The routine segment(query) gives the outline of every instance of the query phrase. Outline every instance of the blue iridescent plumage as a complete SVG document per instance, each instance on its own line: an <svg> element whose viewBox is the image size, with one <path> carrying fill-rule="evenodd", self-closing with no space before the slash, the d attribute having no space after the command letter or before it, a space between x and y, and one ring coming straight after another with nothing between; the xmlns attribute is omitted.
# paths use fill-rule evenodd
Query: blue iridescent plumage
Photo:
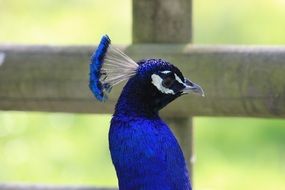
<svg viewBox="0 0 285 190"><path fill-rule="evenodd" d="M92 56L91 59L90 70L90 74L89 87L95 96L99 101L102 101L104 97L103 91L102 87L103 88L102 84L99 80L101 76L101 75L100 71L104 62L104 58L110 43L111 42L109 37L106 35L104 36L103 36L99 45L96 51Z"/></svg>
<svg viewBox="0 0 285 190"><path fill-rule="evenodd" d="M134 75L135 75L138 64L118 49L112 46L109 38L106 34L105 36L103 36L99 45L95 53L91 56L90 73L90 77L89 86L91 90L95 96L99 101L103 101L107 99L107 94L111 91L113 86L123 81L128 79Z"/></svg>
<svg viewBox="0 0 285 190"><path fill-rule="evenodd" d="M108 83L110 80L114 85L123 80L128 80L124 87L116 105L111 124L109 134L109 146L112 159L117 174L120 190L190 190L192 189L184 157L181 149L175 137L167 125L159 116L159 111L172 101L184 94L192 92L202 95L204 94L202 88L198 85L185 78L178 68L164 60L160 59L146 59L135 63L129 58L124 55L123 60L117 59L122 52L115 51L119 54L115 55L116 59L110 62L109 55L104 58L103 62L109 62L110 68L114 67L119 68L124 67L120 70L113 70L105 75L107 79L90 79L90 81L102 81ZM99 52L106 52L105 45L102 46L105 48L97 50L101 56L103 54ZM98 77L98 75L90 75L90 77ZM116 67L117 60L120 67ZM125 63L126 60L126 66L120 63ZM108 68L103 71L108 71ZM122 73L116 73L117 71Z"/></svg>

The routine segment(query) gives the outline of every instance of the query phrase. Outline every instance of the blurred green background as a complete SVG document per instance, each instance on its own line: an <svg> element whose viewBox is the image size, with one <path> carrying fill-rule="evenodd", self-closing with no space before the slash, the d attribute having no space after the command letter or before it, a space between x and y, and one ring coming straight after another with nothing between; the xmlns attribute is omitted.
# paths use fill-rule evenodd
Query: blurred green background
<svg viewBox="0 0 285 190"><path fill-rule="evenodd" d="M72 114L17 112L0 112L0 182L15 182L65 184L79 184L103 186L116 186L116 176L109 155L107 138L110 115ZM194 181L195 189L204 190L241 190L264 189L285 190L285 120L271 119L237 118L220 118L194 117L196 159ZM25 44L97 44L102 35L107 33L112 37L112 41L118 44L131 44L131 0L63 0L59 1L51 0L0 0L0 43ZM194 43L199 44L285 44L285 0L242 0L238 1L230 0L194 0Z"/></svg>

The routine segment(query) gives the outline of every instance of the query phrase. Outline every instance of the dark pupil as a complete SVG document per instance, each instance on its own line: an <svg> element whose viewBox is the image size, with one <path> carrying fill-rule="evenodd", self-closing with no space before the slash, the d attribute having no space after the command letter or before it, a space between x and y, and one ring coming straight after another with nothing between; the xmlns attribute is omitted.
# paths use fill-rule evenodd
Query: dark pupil
<svg viewBox="0 0 285 190"><path fill-rule="evenodd" d="M164 79L162 83L163 86L167 88L168 88L173 84L174 80L172 78L168 77Z"/></svg>

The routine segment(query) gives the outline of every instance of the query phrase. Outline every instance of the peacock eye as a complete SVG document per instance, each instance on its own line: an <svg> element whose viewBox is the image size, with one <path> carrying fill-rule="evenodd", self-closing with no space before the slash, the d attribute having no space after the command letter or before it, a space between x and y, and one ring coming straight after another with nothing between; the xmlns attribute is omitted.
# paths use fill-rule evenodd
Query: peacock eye
<svg viewBox="0 0 285 190"><path fill-rule="evenodd" d="M174 79L170 77L166 77L162 82L162 86L167 87L165 88L170 88L172 86L175 81Z"/></svg>

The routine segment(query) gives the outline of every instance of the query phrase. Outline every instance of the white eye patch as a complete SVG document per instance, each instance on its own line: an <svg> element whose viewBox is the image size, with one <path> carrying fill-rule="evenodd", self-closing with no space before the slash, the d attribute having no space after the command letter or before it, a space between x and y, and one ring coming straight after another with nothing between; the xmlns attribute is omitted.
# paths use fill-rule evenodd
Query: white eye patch
<svg viewBox="0 0 285 190"><path fill-rule="evenodd" d="M179 76L175 73L174 72L175 78L179 83L184 84L181 79L182 78L178 77ZM163 71L160 73L167 74L172 72L168 70L167 70Z"/></svg>
<svg viewBox="0 0 285 190"><path fill-rule="evenodd" d="M174 76L175 74L175 79L180 83L184 85L184 84L181 79L182 78L178 77L175 73Z"/></svg>
<svg viewBox="0 0 285 190"><path fill-rule="evenodd" d="M175 94L173 90L168 88L164 87L162 84L163 79L158 75L156 74L152 74L151 76L152 80L152 84L160 91L163 93L168 94ZM164 72L166 71L162 71ZM167 73L163 73L165 74Z"/></svg>
<svg viewBox="0 0 285 190"><path fill-rule="evenodd" d="M171 71L165 70L166 71L162 71L161 73L166 74L171 73Z"/></svg>

